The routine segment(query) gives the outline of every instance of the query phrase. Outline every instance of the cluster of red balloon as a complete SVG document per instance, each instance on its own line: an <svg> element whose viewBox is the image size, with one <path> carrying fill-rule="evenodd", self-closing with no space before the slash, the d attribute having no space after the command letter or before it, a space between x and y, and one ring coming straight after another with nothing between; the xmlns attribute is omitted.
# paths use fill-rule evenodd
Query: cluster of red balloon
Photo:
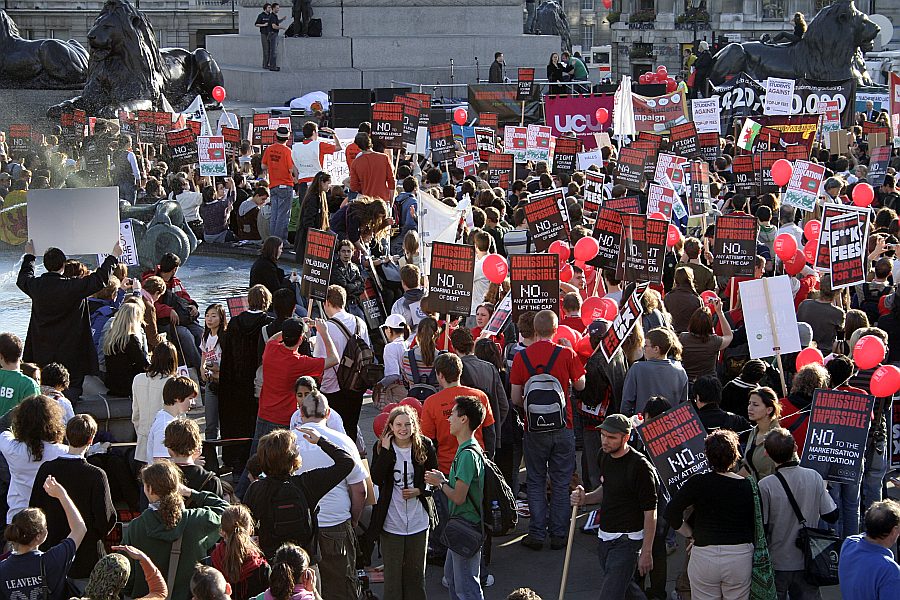
<svg viewBox="0 0 900 600"><path fill-rule="evenodd" d="M792 177L793 169L791 162L785 159L779 159L773 163L771 170L772 178L773 182L780 187L786 186ZM874 201L874 190L870 184L866 183L859 183L853 187L852 197L852 201L855 206L862 207L867 207Z"/></svg>
<svg viewBox="0 0 900 600"><path fill-rule="evenodd" d="M397 403L390 403L385 406L379 415L377 415L373 422L373 429L376 436L380 438L383 433L391 412L394 408L403 405L412 407L420 417L423 409L423 404L416 398L408 397Z"/></svg>
<svg viewBox="0 0 900 600"><path fill-rule="evenodd" d="M668 75L667 67L661 64L654 73L654 71L650 71L640 75L638 79L640 84L665 84L667 92L673 92L677 89L677 84L674 77Z"/></svg>
<svg viewBox="0 0 900 600"><path fill-rule="evenodd" d="M460 126L464 126L468 121L468 113L466 109L462 107L459 107L454 110L453 117L455 123Z"/></svg>

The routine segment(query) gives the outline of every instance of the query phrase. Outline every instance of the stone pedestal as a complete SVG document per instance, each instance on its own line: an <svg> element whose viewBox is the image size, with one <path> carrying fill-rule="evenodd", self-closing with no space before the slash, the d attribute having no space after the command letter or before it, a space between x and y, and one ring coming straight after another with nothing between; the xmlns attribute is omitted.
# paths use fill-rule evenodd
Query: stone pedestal
<svg viewBox="0 0 900 600"><path fill-rule="evenodd" d="M518 66L536 67L539 79L552 52L560 50L559 37L522 35L523 3L519 0L322 0L313 0L314 17L323 20L323 38L279 38L279 73L262 69L260 34L254 24L263 0L243 0L240 12L239 35L208 36L207 45L223 70L229 97L239 101L277 104L312 91L327 91L334 88L391 87L392 81L427 86L451 83L451 61L453 83L460 85L452 91L446 89L443 95L465 97L465 84L474 83L477 75L486 80L495 51L503 51L507 62L506 76L515 79ZM289 4L279 12L286 28L292 22Z"/></svg>

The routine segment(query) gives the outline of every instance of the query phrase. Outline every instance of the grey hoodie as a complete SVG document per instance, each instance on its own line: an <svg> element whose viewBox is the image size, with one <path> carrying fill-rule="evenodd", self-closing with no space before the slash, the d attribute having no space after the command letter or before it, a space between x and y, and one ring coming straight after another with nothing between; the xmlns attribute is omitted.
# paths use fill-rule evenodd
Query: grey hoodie
<svg viewBox="0 0 900 600"><path fill-rule="evenodd" d="M688 377L680 362L669 359L651 359L637 362L631 365L627 373L623 389L621 412L627 416L631 416L642 413L650 396L660 395L666 398L673 407L687 401L688 397Z"/></svg>

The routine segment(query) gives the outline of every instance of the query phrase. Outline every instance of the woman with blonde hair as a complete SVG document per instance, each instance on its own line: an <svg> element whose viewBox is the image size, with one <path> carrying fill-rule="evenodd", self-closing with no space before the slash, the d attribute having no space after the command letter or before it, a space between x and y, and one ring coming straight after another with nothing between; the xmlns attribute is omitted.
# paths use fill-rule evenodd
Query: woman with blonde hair
<svg viewBox="0 0 900 600"><path fill-rule="evenodd" d="M645 360L633 363L628 370L622 391L622 412L627 416L642 413L650 396L663 396L675 406L688 400L688 377L680 362L682 347L674 332L666 328L656 328L646 333L643 349Z"/></svg>
<svg viewBox="0 0 900 600"><path fill-rule="evenodd" d="M221 532L222 539L215 547L205 562L220 571L231 586L232 591L231 596L232 600L247 600L265 591L267 587L271 570L254 538L255 530L253 517L249 509L242 504L226 507L221 518Z"/></svg>
<svg viewBox="0 0 900 600"><path fill-rule="evenodd" d="M429 529L438 523L433 499L426 491L424 476L427 471L438 468L436 452L432 441L421 433L417 412L410 406L401 405L391 411L379 440L375 445L372 467L372 480L379 488L379 497L365 538L372 546L378 538L384 562L385 597L399 600L425 600L425 571Z"/></svg>
<svg viewBox="0 0 900 600"><path fill-rule="evenodd" d="M206 550L218 539L222 514L229 504L211 492L198 492L184 486L180 467L169 461L162 461L145 466L141 471L144 492L150 502L150 507L130 523L124 534L123 543L142 549L161 570L169 583L170 600L190 600L189 584L196 563L206 557ZM142 575L135 570L136 575L130 596L138 597L148 594L148 584ZM179 555L174 565L171 558L173 554ZM169 573L170 566L175 566L175 573ZM190 509L185 507L186 500L192 505Z"/></svg>
<svg viewBox="0 0 900 600"><path fill-rule="evenodd" d="M146 342L143 326L144 307L142 301L137 300L124 302L111 321L111 326L104 338L103 345L106 369L106 384L110 395L124 397L130 396L134 378L145 371L149 364L146 347Z"/></svg>

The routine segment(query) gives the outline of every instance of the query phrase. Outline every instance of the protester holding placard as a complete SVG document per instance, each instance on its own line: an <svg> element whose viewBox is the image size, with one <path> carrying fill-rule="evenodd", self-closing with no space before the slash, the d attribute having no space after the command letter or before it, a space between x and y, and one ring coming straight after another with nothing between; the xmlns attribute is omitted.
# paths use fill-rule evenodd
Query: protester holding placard
<svg viewBox="0 0 900 600"><path fill-rule="evenodd" d="M715 310L715 315L722 328L722 336L713 333L713 317L710 309L705 306L695 310L689 322L687 331L680 334L678 338L682 348L682 363L690 381L695 381L698 377L709 374L715 374L718 354L729 346L733 338L731 327L724 315L722 301L717 297L713 297L709 302L710 307Z"/></svg>
<svg viewBox="0 0 900 600"><path fill-rule="evenodd" d="M677 334L687 331L690 320L696 310L700 308L702 304L701 300L694 285L693 270L687 267L681 266L675 270L674 287L666 295L664 299L665 308L671 316L671 327Z"/></svg>
<svg viewBox="0 0 900 600"><path fill-rule="evenodd" d="M754 508L758 495L755 483L734 473L733 469L740 457L738 437L734 432L720 429L710 434L705 441L706 455L713 472L694 475L672 498L665 511L665 518L671 526L694 543L687 569L693 593L698 597L736 600L749 598L755 537L754 526L758 518ZM692 526L684 522L684 510L693 505Z"/></svg>
<svg viewBox="0 0 900 600"><path fill-rule="evenodd" d="M626 376L622 394L622 411L626 416L642 413L648 398L652 396L663 396L675 405L686 402L688 398L688 377L680 362L682 346L673 332L665 328L658 328L645 333L643 352L645 360L636 362L631 365Z"/></svg>

